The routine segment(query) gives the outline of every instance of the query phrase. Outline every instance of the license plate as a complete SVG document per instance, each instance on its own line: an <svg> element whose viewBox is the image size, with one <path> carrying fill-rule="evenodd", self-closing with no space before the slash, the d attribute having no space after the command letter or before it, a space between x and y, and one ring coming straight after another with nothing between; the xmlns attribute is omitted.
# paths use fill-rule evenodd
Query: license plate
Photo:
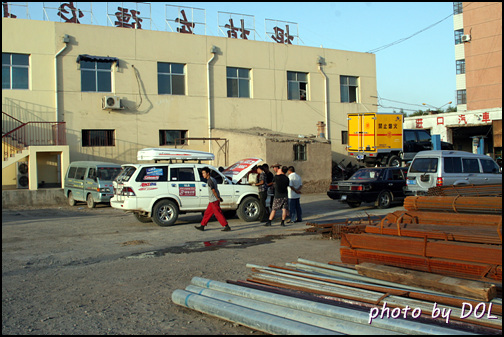
<svg viewBox="0 0 504 337"><path fill-rule="evenodd" d="M341 198L341 200L346 200L347 199L347 195L342 195Z"/></svg>
<svg viewBox="0 0 504 337"><path fill-rule="evenodd" d="M407 185L416 185L416 180L407 180Z"/></svg>
<svg viewBox="0 0 504 337"><path fill-rule="evenodd" d="M364 155L357 155L357 160L363 160L364 159Z"/></svg>

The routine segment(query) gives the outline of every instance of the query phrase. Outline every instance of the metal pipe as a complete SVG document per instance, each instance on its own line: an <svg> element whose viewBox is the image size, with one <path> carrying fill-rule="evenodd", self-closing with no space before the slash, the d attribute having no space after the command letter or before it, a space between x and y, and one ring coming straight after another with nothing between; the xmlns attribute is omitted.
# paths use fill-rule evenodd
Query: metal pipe
<svg viewBox="0 0 504 337"><path fill-rule="evenodd" d="M69 39L68 35L64 34L66 35L63 38L63 43L64 41L65 45L61 50L57 52L54 59L55 77L55 122L59 122L59 109L58 88L58 74L57 59L60 54L66 49L68 45Z"/></svg>
<svg viewBox="0 0 504 337"><path fill-rule="evenodd" d="M209 148L209 152L212 153L212 140L210 140L212 137L212 131L211 117L212 119L211 106L210 85L210 63L214 60L217 50L218 49L214 46L213 45L210 51L212 55L211 59L207 62L207 83L208 115L208 128Z"/></svg>
<svg viewBox="0 0 504 337"><path fill-rule="evenodd" d="M329 317L308 312L279 305L243 297L219 291L192 285L188 285L185 290L222 301L242 306L255 310L297 321L346 334L368 334L372 335L381 334L399 334L399 333L371 326L368 324L359 324L351 321Z"/></svg>
<svg viewBox="0 0 504 337"><path fill-rule="evenodd" d="M241 296L300 310L330 317L348 320L361 324L367 324L369 318L369 314L365 312L352 310L347 308L330 305L267 292L233 285L198 277L193 277L191 283L198 286ZM414 322L397 319L387 320L381 319L372 321L373 326L397 332L412 334L443 334L464 333L452 329Z"/></svg>
<svg viewBox="0 0 504 337"><path fill-rule="evenodd" d="M318 65L318 69L321 74L324 78L324 106L325 114L326 134L326 139L330 141L330 128L328 112L328 81L327 77L323 71L322 68L322 62L319 57Z"/></svg>
<svg viewBox="0 0 504 337"><path fill-rule="evenodd" d="M176 304L211 315L216 317L243 325L261 331L272 334L321 335L333 335L338 333L334 331L299 322L243 307L238 305L229 303L193 293L184 290L178 289L172 293L172 301Z"/></svg>

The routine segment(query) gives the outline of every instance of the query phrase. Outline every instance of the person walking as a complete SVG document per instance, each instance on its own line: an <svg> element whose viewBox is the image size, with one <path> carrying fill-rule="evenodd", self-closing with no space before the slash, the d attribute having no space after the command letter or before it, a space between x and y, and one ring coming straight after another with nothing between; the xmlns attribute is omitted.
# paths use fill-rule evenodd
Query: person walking
<svg viewBox="0 0 504 337"><path fill-rule="evenodd" d="M203 178L207 180L207 183L209 195L209 203L205 212L200 226L195 226L195 228L199 230L204 231L205 227L208 223L213 214L216 218L223 227L222 231L229 231L231 230L225 217L224 216L220 207L220 202L224 201L220 196L216 180L210 175L210 170L207 166L202 169L202 174Z"/></svg>
<svg viewBox="0 0 504 337"><path fill-rule="evenodd" d="M284 222L286 218L287 214L288 193L289 179L285 174L288 170L286 166L281 167L283 168L277 170L277 174L274 178L275 196L274 194L273 208L271 212L268 220L264 226L271 226L271 222L275 216L276 210L282 210L282 215L281 226L285 226Z"/></svg>
<svg viewBox="0 0 504 337"><path fill-rule="evenodd" d="M263 222L267 221L267 212L266 201L268 190L267 180L266 173L263 166L261 165L260 164L257 168L257 171L259 175L257 180L258 182L253 184L254 186L258 186L259 192L259 196L260 204L262 205L260 215L261 213L261 222Z"/></svg>
<svg viewBox="0 0 504 337"><path fill-rule="evenodd" d="M302 222L302 212L300 204L301 191L302 185L302 180L300 176L295 172L295 168L289 165L287 173L289 180L288 197L290 220L286 223Z"/></svg>

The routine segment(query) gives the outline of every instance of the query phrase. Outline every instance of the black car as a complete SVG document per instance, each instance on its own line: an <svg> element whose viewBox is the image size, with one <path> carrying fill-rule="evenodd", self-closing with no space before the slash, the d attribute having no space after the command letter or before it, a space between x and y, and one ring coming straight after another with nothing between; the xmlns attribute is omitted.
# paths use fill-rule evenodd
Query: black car
<svg viewBox="0 0 504 337"><path fill-rule="evenodd" d="M404 189L406 182L405 178L407 173L407 168L397 167L382 167L380 168L362 168L357 171L347 180L343 181L336 181L331 184L327 194L330 198L339 200L346 203L352 208L360 206L362 202L374 202L378 208L387 208L391 206L392 202L401 201L405 198Z"/></svg>

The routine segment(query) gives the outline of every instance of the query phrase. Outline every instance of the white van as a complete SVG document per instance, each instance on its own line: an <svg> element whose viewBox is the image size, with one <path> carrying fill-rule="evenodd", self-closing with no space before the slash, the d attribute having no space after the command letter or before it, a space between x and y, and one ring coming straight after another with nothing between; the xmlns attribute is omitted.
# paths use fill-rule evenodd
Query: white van
<svg viewBox="0 0 504 337"><path fill-rule="evenodd" d="M91 161L77 161L70 164L64 180L64 193L68 200L69 206L74 206L78 200L86 202L89 208L94 208L97 203L108 203L113 194L113 187L112 182L121 170L121 165L114 163Z"/></svg>
<svg viewBox="0 0 504 337"><path fill-rule="evenodd" d="M249 185L248 179L251 171L262 159L258 158L248 158L240 161L221 172L213 166L201 163L202 160L213 160L213 154L206 152L164 148L160 149L142 149L138 153L138 160L169 160L169 163L131 164L122 165L123 169L114 182L114 195L111 201L111 207L134 213L138 221L143 222L153 221L160 226L171 226L177 221L179 214L191 212L204 212L208 205L209 199L207 184L201 173L202 167L208 167L211 171L211 176L216 179L219 191L223 201L220 206L223 211L236 211L237 215L244 221L258 221L261 212L258 194L258 187ZM197 163L185 162L196 159ZM173 162L181 159L183 163Z"/></svg>
<svg viewBox="0 0 504 337"><path fill-rule="evenodd" d="M423 151L418 153L414 158L408 170L406 184L406 195L422 195L426 194L429 188L438 186L459 185L467 185L472 184L476 185L495 184L502 184L502 176L499 166L491 157L462 151L448 151L438 150L434 151Z"/></svg>

